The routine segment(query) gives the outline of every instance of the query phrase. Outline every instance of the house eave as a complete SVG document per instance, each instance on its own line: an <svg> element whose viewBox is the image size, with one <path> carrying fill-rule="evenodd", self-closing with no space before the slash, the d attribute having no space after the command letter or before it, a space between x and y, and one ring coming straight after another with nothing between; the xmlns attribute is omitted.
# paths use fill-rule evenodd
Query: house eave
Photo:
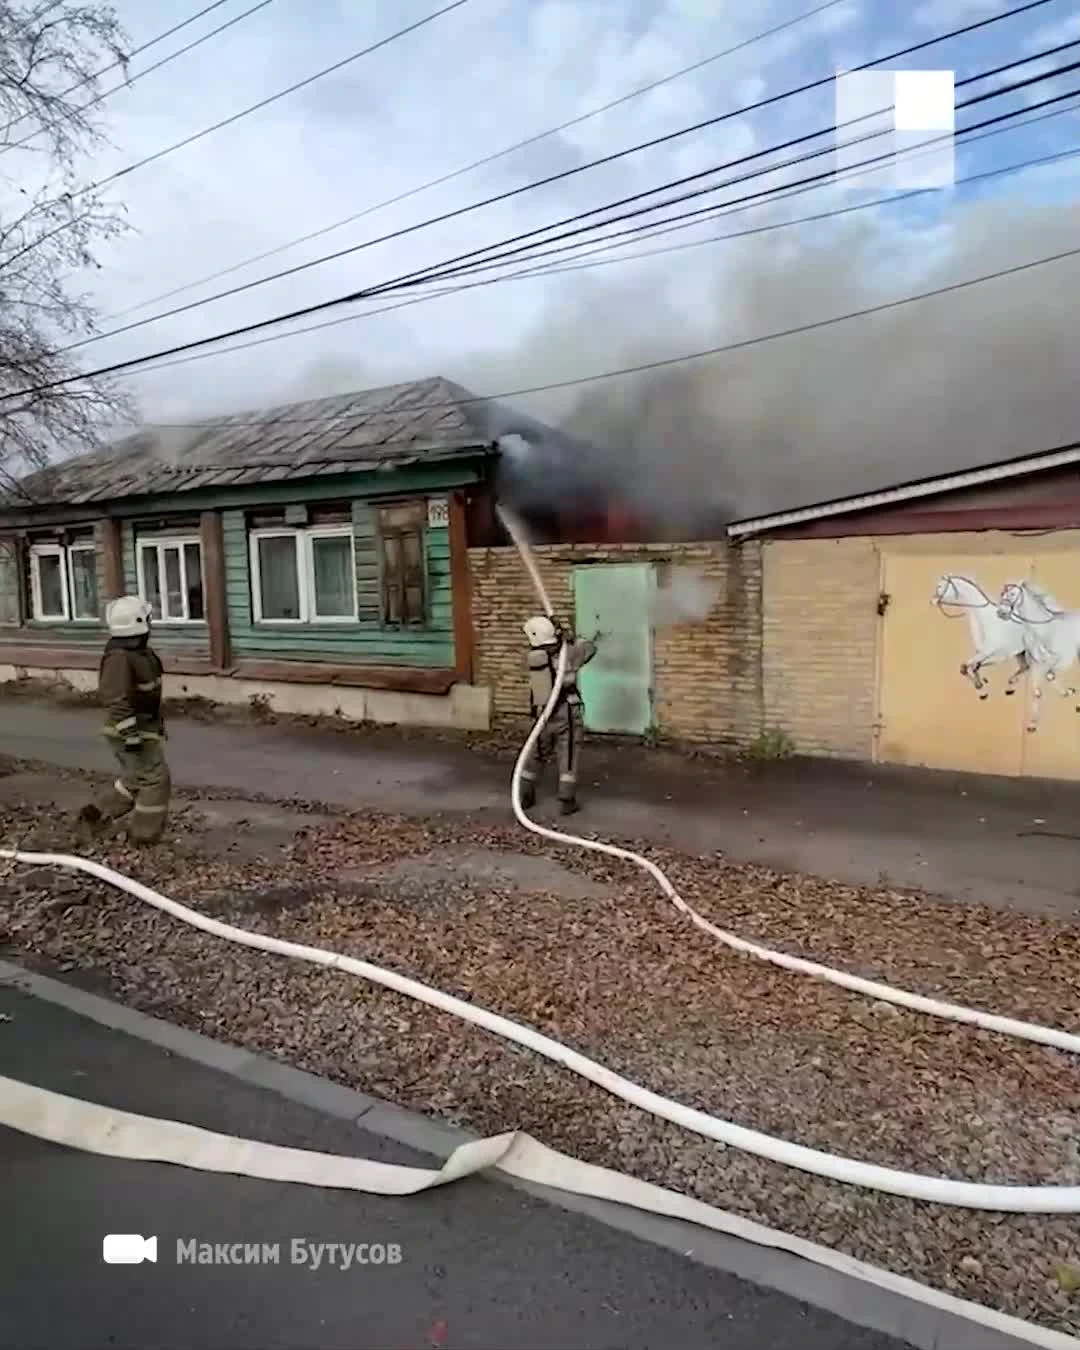
<svg viewBox="0 0 1080 1350"><path fill-rule="evenodd" d="M727 527L728 538L738 540L831 517L847 515L993 483L1080 463L1080 442L1054 450L979 468L917 481L882 490L734 522Z"/></svg>

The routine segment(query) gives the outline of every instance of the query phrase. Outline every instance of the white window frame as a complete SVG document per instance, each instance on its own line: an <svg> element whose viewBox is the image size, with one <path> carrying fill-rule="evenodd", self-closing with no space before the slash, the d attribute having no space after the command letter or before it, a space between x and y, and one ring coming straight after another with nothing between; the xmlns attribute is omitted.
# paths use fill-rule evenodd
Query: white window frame
<svg viewBox="0 0 1080 1350"><path fill-rule="evenodd" d="M149 596L146 584L143 550L153 548L157 555L159 585L161 592L162 618L153 620L155 625L167 627L205 625L206 593L205 561L201 537L197 534L136 534L135 541L137 584L139 596L149 604ZM179 616L165 615L168 600L165 579L164 552L170 548L179 550L182 580L186 583L184 552L185 546L196 546L199 550L199 567L203 594L204 614L203 618L191 618L189 614L189 601L186 584L182 588L182 602L183 614Z"/></svg>
<svg viewBox="0 0 1080 1350"><path fill-rule="evenodd" d="M260 625L292 627L313 624L349 624L359 622L359 596L356 575L356 545L352 524L345 524L291 528L275 526L256 529L249 532L249 555L253 622ZM294 540L295 562L297 572L300 615L297 619L264 618L262 612L261 581L259 541L272 538L290 538ZM347 615L319 615L317 608L312 542L319 538L343 538L349 539L351 572L353 580L353 612Z"/></svg>
<svg viewBox="0 0 1080 1350"><path fill-rule="evenodd" d="M70 597L66 551L62 544L31 544L30 553L31 590L32 613L34 622L50 623L70 622ZM40 560L44 557L57 557L60 562L63 613L57 614L44 614L42 606L42 592L40 570Z"/></svg>
<svg viewBox="0 0 1080 1350"><path fill-rule="evenodd" d="M63 562L67 601L71 622L97 624L101 622L101 613L90 615L78 615L75 611L75 600L73 570L70 564L70 555L80 551L90 553L94 559L95 573L97 565L97 547L95 541L87 539L68 544Z"/></svg>

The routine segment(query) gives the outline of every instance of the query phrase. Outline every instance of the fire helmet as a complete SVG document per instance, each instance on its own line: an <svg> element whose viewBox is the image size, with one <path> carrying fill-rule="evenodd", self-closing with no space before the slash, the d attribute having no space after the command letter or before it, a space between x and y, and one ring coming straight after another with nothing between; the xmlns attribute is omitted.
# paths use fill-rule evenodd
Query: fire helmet
<svg viewBox="0 0 1080 1350"><path fill-rule="evenodd" d="M105 618L110 635L116 637L128 637L144 635L149 632L152 611L150 605L138 596L125 595L110 602L106 607Z"/></svg>
<svg viewBox="0 0 1080 1350"><path fill-rule="evenodd" d="M531 647L538 648L558 644L558 635L554 624L550 617L543 615L531 617L523 626L523 630Z"/></svg>

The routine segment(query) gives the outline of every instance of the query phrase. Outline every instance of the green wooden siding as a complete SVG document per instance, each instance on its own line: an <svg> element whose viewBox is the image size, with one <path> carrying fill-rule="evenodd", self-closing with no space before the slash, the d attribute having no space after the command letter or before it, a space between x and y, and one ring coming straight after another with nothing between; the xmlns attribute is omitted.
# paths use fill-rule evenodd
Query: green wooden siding
<svg viewBox="0 0 1080 1350"><path fill-rule="evenodd" d="M454 662L448 529L425 528L428 609L427 626L404 629L381 624L380 615L379 557L374 509L364 500L353 500L352 513L359 619L357 623L254 624L252 614L249 542L245 513L241 510L224 511L223 524L229 628L234 659L325 661L340 664L394 665L429 668L450 668Z"/></svg>
<svg viewBox="0 0 1080 1350"><path fill-rule="evenodd" d="M6 627L0 630L0 643L11 645L39 647L55 646L68 648L83 647L96 648L101 646L104 640L104 627L102 622L40 622L31 620L22 628Z"/></svg>
<svg viewBox="0 0 1080 1350"><path fill-rule="evenodd" d="M153 626L152 643L163 653L209 661L209 628L205 622L175 625L156 621ZM131 522L125 521L122 525L122 555L124 582L127 593L134 595L138 594L138 579L136 557L136 526ZM198 535L198 530L178 529L177 535ZM159 534L169 532L155 529L152 533Z"/></svg>

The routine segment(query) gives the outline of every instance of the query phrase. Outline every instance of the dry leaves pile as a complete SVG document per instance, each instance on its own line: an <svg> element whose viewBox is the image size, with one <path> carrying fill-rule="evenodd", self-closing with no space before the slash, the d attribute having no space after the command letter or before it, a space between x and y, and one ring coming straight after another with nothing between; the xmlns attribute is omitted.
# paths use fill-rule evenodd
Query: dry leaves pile
<svg viewBox="0 0 1080 1350"><path fill-rule="evenodd" d="M1063 1054L897 1010L733 954L687 925L643 875L610 860L552 848L514 827L469 829L459 820L339 816L259 850L237 825L224 844L191 803L181 808L165 843L133 854L121 842L92 851L115 868L235 924L357 954L535 1026L656 1090L730 1120L813 1146L909 1170L995 1182L1080 1184L1080 1065ZM1080 1268L1076 1218L1004 1216L919 1204L830 1183L715 1145L625 1106L566 1072L428 1008L352 979L232 947L83 878L26 870L9 879L0 898L0 945L106 990L134 1006L488 1134L517 1126L570 1153L645 1177L980 1302L1066 1330L1080 1333L1080 1298L1068 1273ZM864 889L642 846L710 919L743 935L915 990L1071 1029L1080 1028L1080 948L1073 925L887 891ZM27 847L72 847L71 836L47 809L0 808L2 835Z"/></svg>

